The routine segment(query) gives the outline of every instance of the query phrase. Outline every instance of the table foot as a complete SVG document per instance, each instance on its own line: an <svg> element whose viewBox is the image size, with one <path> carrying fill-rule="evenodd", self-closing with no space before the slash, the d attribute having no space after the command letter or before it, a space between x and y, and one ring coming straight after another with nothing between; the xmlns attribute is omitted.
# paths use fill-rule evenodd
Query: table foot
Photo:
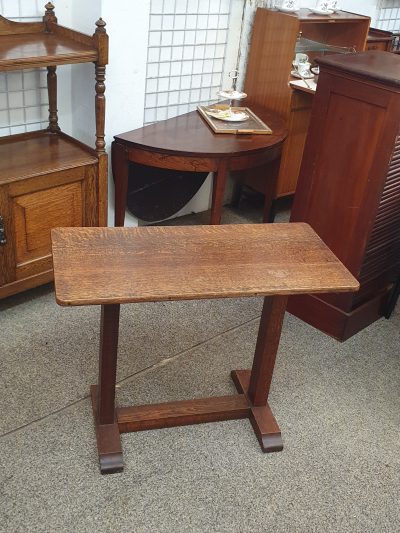
<svg viewBox="0 0 400 533"><path fill-rule="evenodd" d="M123 471L123 458L121 444L119 427L117 422L110 424L98 424L97 419L97 386L93 385L91 388L92 407L96 431L96 437L101 474L109 474Z"/></svg>
<svg viewBox="0 0 400 533"><path fill-rule="evenodd" d="M232 370L231 375L232 379L239 393L245 395L249 404L250 410L249 418L263 452L268 453L282 451L283 445L280 429L276 421L268 404L264 406L253 406L247 395L250 379L250 370Z"/></svg>

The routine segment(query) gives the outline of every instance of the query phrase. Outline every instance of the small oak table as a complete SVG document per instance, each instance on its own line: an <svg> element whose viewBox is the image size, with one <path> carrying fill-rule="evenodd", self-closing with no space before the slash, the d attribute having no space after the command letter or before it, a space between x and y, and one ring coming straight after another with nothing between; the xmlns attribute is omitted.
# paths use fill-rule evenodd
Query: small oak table
<svg viewBox="0 0 400 533"><path fill-rule="evenodd" d="M52 230L53 255L56 296L58 304L68 306L101 305L100 361L98 386L92 386L92 400L101 473L120 472L123 468L120 432L134 431L232 419L249 418L264 452L280 451L283 447L280 430L267 402L288 294L356 291L360 285L307 224L294 224L198 226L119 228L61 228ZM252 370L234 370L231 375L239 394L150 405L115 408L115 391L120 304L136 302L254 296L265 296Z"/></svg>
<svg viewBox="0 0 400 533"><path fill-rule="evenodd" d="M192 112L115 136L112 146L112 168L115 185L115 226L124 226L128 181L129 163L134 162L153 167L183 171L204 172L214 172L211 218L210 224L220 224L224 192L229 171L253 171L265 177L264 221L267 221L277 179L282 148L287 132L284 122L276 113L255 105L249 106L273 131L272 135L256 134L252 135L214 134L196 110Z"/></svg>

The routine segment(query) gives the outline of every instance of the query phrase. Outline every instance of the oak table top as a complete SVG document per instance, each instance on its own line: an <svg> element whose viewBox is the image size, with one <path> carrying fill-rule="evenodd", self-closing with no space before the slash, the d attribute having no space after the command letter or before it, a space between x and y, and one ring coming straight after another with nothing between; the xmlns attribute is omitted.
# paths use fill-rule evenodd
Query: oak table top
<svg viewBox="0 0 400 533"><path fill-rule="evenodd" d="M293 224L154 227L124 228L60 228L52 230L53 255L57 303L61 305L83 305L230 297L280 295L327 292L356 291L360 285L309 226L301 223Z"/></svg>

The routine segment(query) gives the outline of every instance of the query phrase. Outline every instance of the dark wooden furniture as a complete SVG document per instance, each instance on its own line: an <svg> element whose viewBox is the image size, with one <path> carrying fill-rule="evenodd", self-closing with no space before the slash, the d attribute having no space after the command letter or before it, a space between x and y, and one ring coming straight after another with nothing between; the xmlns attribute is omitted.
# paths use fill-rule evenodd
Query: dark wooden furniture
<svg viewBox="0 0 400 533"><path fill-rule="evenodd" d="M394 36L392 32L374 28L370 28L368 34L366 50L378 50L391 52L393 48Z"/></svg>
<svg viewBox="0 0 400 533"><path fill-rule="evenodd" d="M98 386L91 389L101 473L121 471L123 467L120 432L134 431L249 417L264 452L280 451L283 447L280 431L267 402L288 294L357 290L358 284L307 224L192 226L124 228L65 228L52 230L56 296L59 305L102 305L99 379ZM253 296L261 296L265 298L252 370L233 370L232 377L239 395L115 409L115 392L118 334L120 304L136 302Z"/></svg>
<svg viewBox="0 0 400 533"><path fill-rule="evenodd" d="M307 53L311 60L323 54L342 52L353 47L358 51L364 50L370 21L367 17L341 11L330 16L321 16L313 14L309 9L300 9L298 13L285 13L272 9L259 8L256 13L250 50L244 90L248 95L247 105L258 104L276 111L284 118L289 130L288 137L284 144L281 164L275 196L277 198L294 194L301 163L311 112L312 103L315 91L306 87L293 89L288 83L297 79L290 74L293 69L292 62L297 52Z"/></svg>
<svg viewBox="0 0 400 533"><path fill-rule="evenodd" d="M112 166L115 185L115 226L123 226L125 214L129 167L130 161L154 167L195 172L214 172L211 220L211 224L220 224L225 186L229 171L246 171L262 175L266 199L264 206L264 219L267 221L279 165L282 144L286 136L286 129L282 121L274 112L253 105L252 109L274 132L270 135L234 135L213 133L197 111L192 112L115 136L115 140L112 144Z"/></svg>
<svg viewBox="0 0 400 533"><path fill-rule="evenodd" d="M44 130L0 138L0 209L2 238L0 242L0 299L29 288L51 281L53 277L50 236L50 228L60 226L88 226L107 225L107 157L104 140L105 88L104 82L108 51L108 37L101 19L97 22L95 34L91 37L58 25L52 4L48 2L42 23L19 23L10 21L0 16L0 71L7 71L47 66L49 105L49 127ZM96 148L93 149L62 133L58 124L57 107L57 65L94 62L96 75Z"/></svg>
<svg viewBox="0 0 400 533"><path fill-rule="evenodd" d="M355 295L303 296L290 298L288 310L316 327L340 340L345 340L384 314L390 288L397 279L400 268L400 57L386 52L371 51L358 54L328 57L318 60L321 70L299 181L292 212L292 221L304 221L310 224L325 242L361 283L361 290Z"/></svg>

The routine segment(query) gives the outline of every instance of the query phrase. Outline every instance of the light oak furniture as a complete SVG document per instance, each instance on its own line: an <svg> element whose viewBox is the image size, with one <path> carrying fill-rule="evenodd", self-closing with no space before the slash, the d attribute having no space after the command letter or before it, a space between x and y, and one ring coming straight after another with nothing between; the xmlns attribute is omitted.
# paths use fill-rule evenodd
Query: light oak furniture
<svg viewBox="0 0 400 533"><path fill-rule="evenodd" d="M48 2L43 22L31 23L11 22L0 15L0 71L46 67L49 99L49 127L44 130L9 136L0 138L0 298L49 282L53 279L50 234L50 228L60 226L88 226L107 225L107 155L105 151L104 132L105 108L105 71L108 55L108 37L105 31L105 22L99 19L93 38L58 25L52 4ZM96 148L92 149L60 131L57 113L57 66L63 64L94 62L95 70Z"/></svg>
<svg viewBox="0 0 400 533"><path fill-rule="evenodd" d="M259 8L256 13L251 43L244 90L248 95L247 105L258 104L274 110L284 118L289 130L288 136L283 149L281 165L275 194L275 198L292 195L295 191L308 128L315 89L310 89L302 82L303 87L295 89L289 85L289 81L300 81L290 75L293 69L292 62L297 52L307 53L311 61L320 55L342 52L354 49L361 52L365 47L370 21L369 17L341 11L330 16L313 14L309 9L300 9L298 13L285 13L272 9Z"/></svg>
<svg viewBox="0 0 400 533"><path fill-rule="evenodd" d="M115 226L124 226L130 162L134 162L156 168L198 172L214 172L211 217L210 224L220 224L225 187L229 172L247 172L253 176L262 176L265 197L264 208L264 220L268 220L271 203L275 187L283 141L286 137L287 131L283 121L277 114L259 106L252 106L251 110L272 129L272 135L245 135L217 134L212 131L197 111L192 112L115 136L115 140L112 144L112 167L115 184Z"/></svg>
<svg viewBox="0 0 400 533"><path fill-rule="evenodd" d="M392 286L398 279L400 268L400 61L399 55L378 51L371 51L358 54L332 56L317 60L321 69L300 176L292 212L292 221L308 222L324 241L360 282L360 291L355 295L310 295L290 298L288 310L309 323L340 340L345 340L385 314Z"/></svg>
<svg viewBox="0 0 400 533"><path fill-rule="evenodd" d="M123 467L120 432L135 431L249 417L264 452L279 451L283 448L280 431L268 404L268 397L287 299L290 294L357 290L359 285L307 224L258 224L254 225L193 226L122 228L64 228L52 230L56 297L59 305L101 305L100 361L98 386L92 386L92 399L101 472L106 473L121 471ZM136 302L238 297L265 296L252 370L232 370L232 377L239 394L212 398L206 398L143 406L115 408L115 389L120 305Z"/></svg>

